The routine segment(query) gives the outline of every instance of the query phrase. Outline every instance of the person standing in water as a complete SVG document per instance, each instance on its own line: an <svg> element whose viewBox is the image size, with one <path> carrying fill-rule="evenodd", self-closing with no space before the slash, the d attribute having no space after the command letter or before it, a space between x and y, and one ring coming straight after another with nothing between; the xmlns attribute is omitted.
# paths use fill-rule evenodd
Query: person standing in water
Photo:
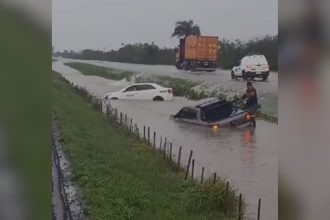
<svg viewBox="0 0 330 220"><path fill-rule="evenodd" d="M257 92L255 88L253 86L251 81L247 82L247 88L246 92L242 97L243 101L244 100L246 99L246 103L245 106L248 111L249 115L250 115L254 118L252 118L252 123L253 127L256 127L255 116L256 113L258 108L258 103Z"/></svg>

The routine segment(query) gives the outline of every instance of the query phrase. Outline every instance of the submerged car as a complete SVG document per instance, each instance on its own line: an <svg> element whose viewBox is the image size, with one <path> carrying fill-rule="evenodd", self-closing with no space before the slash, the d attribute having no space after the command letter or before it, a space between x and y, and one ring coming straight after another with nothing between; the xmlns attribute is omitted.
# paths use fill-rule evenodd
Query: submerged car
<svg viewBox="0 0 330 220"><path fill-rule="evenodd" d="M252 116L245 110L240 108L235 102L239 102L239 100L232 101L228 101L224 99L212 98L202 100L194 106L188 106L184 107L176 114L170 117L175 120L203 126L217 127L230 126L240 126L251 122Z"/></svg>
<svg viewBox="0 0 330 220"><path fill-rule="evenodd" d="M103 98L106 99L116 99L143 100L164 101L168 101L173 100L173 89L171 88L165 88L157 84L153 83L136 83L128 86L121 90L116 92L112 92L104 94Z"/></svg>

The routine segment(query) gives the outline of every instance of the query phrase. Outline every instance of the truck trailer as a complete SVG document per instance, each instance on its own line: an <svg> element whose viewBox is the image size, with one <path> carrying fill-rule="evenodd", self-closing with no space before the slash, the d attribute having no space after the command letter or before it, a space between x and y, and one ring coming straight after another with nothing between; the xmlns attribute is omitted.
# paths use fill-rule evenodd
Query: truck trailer
<svg viewBox="0 0 330 220"><path fill-rule="evenodd" d="M218 54L219 46L219 42L218 37L214 36L187 36L187 37L180 39L180 43L176 50L176 65L177 69L189 71L215 71L217 67Z"/></svg>

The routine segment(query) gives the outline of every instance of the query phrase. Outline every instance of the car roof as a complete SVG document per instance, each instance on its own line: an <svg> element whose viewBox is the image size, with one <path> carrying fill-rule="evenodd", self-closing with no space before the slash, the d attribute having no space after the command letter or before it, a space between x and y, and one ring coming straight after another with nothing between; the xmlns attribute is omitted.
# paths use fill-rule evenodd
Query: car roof
<svg viewBox="0 0 330 220"><path fill-rule="evenodd" d="M248 55L250 56L246 56L241 60L244 62L249 62L253 63L256 62L260 63L261 62L266 64L267 62L267 60L265 56L263 55Z"/></svg>
<svg viewBox="0 0 330 220"><path fill-rule="evenodd" d="M242 61L244 58L244 60L248 60L261 59L265 59L267 58L263 55L250 55L243 57Z"/></svg>
<svg viewBox="0 0 330 220"><path fill-rule="evenodd" d="M194 107L199 108L201 108L208 105L221 101L223 99L221 99L214 97L210 97L212 98L208 98L202 99L196 102L195 103Z"/></svg>
<svg viewBox="0 0 330 220"><path fill-rule="evenodd" d="M145 82L147 83L134 83L127 86L130 87L128 86L141 85L151 85L155 87L163 87L155 83L149 83Z"/></svg>

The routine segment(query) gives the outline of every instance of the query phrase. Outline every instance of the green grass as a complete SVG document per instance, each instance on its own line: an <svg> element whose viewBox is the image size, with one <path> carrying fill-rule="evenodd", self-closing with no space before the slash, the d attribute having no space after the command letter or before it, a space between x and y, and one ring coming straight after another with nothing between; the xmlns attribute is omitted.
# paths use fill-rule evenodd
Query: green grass
<svg viewBox="0 0 330 220"><path fill-rule="evenodd" d="M223 216L224 205L225 185L221 180L214 184L208 184L200 185L190 180L185 181L181 172L177 172L162 156L154 151L144 143L131 136L123 129L113 122L107 121L104 115L96 110L80 95L57 75L53 74L52 87L54 105L53 110L56 117L61 122L61 132L66 152L70 159L75 179L82 189L87 207L87 213L91 219L203 219L235 219ZM236 216L237 202L237 197L231 188L228 197L228 209L232 216Z"/></svg>
<svg viewBox="0 0 330 220"><path fill-rule="evenodd" d="M86 75L94 75L102 77L109 79L116 80L120 80L125 79L129 82L134 74L134 73L127 71L123 71L117 70L110 68L102 67L90 64L74 62L70 63L66 63L64 64L79 71L83 74Z"/></svg>

